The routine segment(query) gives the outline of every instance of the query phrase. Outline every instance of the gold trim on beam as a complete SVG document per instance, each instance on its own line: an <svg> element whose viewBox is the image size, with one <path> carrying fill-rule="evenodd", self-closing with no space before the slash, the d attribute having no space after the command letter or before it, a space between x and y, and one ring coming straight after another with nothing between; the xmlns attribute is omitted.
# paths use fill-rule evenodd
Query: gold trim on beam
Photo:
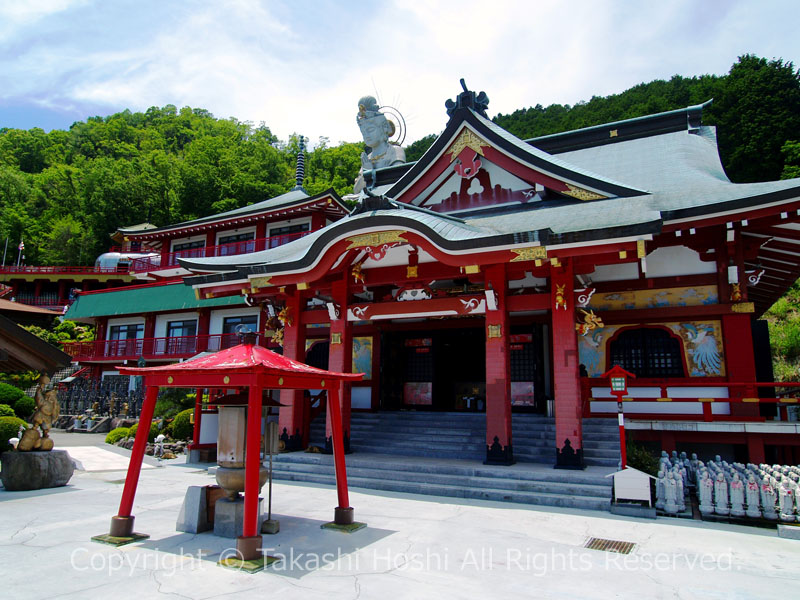
<svg viewBox="0 0 800 600"><path fill-rule="evenodd" d="M408 241L401 236L408 232L401 230L392 230L358 235L346 238L350 243L348 250L358 248L379 246L385 244L399 242L404 243Z"/></svg>
<svg viewBox="0 0 800 600"><path fill-rule="evenodd" d="M565 183L568 189L567 191L562 191L561 193L568 196L584 201L598 200L607 198L608 197L568 183Z"/></svg>
<svg viewBox="0 0 800 600"><path fill-rule="evenodd" d="M301 282L297 283L297 289L300 290L306 290L309 288L309 284L306 282Z"/></svg>
<svg viewBox="0 0 800 600"><path fill-rule="evenodd" d="M623 250L620 250L618 254L619 258L623 260L627 258L627 251Z"/></svg>
<svg viewBox="0 0 800 600"><path fill-rule="evenodd" d="M547 259L547 251L545 246L531 246L533 247L528 247L516 249L511 249L517 256L509 261L512 262L526 261L540 259Z"/></svg>
<svg viewBox="0 0 800 600"><path fill-rule="evenodd" d="M204 295L206 299L211 299L215 297L214 293L212 292L208 292Z"/></svg>
<svg viewBox="0 0 800 600"><path fill-rule="evenodd" d="M446 152L451 154L450 161L452 163L464 149L468 147L473 150L482 157L484 154L481 146L488 146L490 145L478 136L468 128L464 128L457 138Z"/></svg>
<svg viewBox="0 0 800 600"><path fill-rule="evenodd" d="M260 276L258 277L254 277L250 279L250 284L252 289L256 290L263 287L267 287L271 285L270 281L272 276Z"/></svg>
<svg viewBox="0 0 800 600"><path fill-rule="evenodd" d="M645 242L644 240L637 240L637 258L645 258L646 255Z"/></svg>
<svg viewBox="0 0 800 600"><path fill-rule="evenodd" d="M731 304L731 311L735 313L754 313L755 311L754 302L740 302L742 303Z"/></svg>
<svg viewBox="0 0 800 600"><path fill-rule="evenodd" d="M201 300L201 294L200 289L196 288L195 287L194 292L196 300Z"/></svg>
<svg viewBox="0 0 800 600"><path fill-rule="evenodd" d="M468 265L463 267L465 275L466 274L476 274L480 272L480 266L478 265Z"/></svg>

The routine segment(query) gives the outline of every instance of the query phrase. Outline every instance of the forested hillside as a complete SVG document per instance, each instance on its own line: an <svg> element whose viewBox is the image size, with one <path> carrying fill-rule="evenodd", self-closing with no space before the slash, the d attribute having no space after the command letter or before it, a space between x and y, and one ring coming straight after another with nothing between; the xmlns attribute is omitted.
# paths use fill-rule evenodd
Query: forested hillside
<svg viewBox="0 0 800 600"><path fill-rule="evenodd" d="M232 119L218 119L204 109L168 106L139 112L126 111L73 124L68 131L0 129L0 244L8 237L11 250L24 238L27 264L89 264L111 244L108 235L119 227L148 221L160 226L243 206L292 189L298 136L286 141L278 140L264 123L258 126ZM681 76L641 84L619 94L594 98L573 106L541 105L494 117L496 122L522 139L683 107L714 99L703 115L706 123L717 124L724 166L733 181L745 182L800 175L800 78L792 63L746 55L740 58L726 75ZM330 145L323 138L307 156L305 188L312 194L333 186L341 195L350 192L360 165L361 143ZM432 133L407 147L408 160L417 160L436 138Z"/></svg>
<svg viewBox="0 0 800 600"><path fill-rule="evenodd" d="M162 108L152 107L144 113L123 112L76 123L67 131L0 129L0 244L8 237L12 251L23 238L27 264L68 265L90 264L110 246L109 234L118 227L148 221L161 226L250 204L286 192L295 185L294 168L299 138L295 135L287 142L279 141L264 124L257 127L232 119L218 119L206 110L187 107L180 109L170 105ZM306 189L312 194L333 186L340 194L350 191L360 165L361 144L344 144L331 148L321 139L306 160Z"/></svg>

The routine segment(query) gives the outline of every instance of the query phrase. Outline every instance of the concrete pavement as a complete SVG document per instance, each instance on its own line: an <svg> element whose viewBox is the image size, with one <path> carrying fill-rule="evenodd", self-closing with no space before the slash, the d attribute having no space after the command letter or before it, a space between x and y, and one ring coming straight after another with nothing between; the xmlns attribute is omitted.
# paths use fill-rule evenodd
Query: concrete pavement
<svg viewBox="0 0 800 600"><path fill-rule="evenodd" d="M68 487L34 492L0 492L0 555L5 566L4 589L16 600L50 598L265 598L452 598L759 598L794 597L800 577L800 541L779 538L773 530L661 518L651 521L622 518L599 512L521 506L482 501L443 499L399 493L350 493L357 520L367 522L368 528L351 534L319 529L319 525L332 519L337 494L332 486L274 483L273 512L281 524L280 534L264 537L264 548L283 560L259 573L249 574L218 567L217 560L232 553L235 542L206 533L195 535L175 532L175 523L187 486L214 483L201 466L172 463L142 472L134 510L137 531L150 534L150 540L118 548L90 542L90 536L108 532L110 517L117 512L125 471L76 472ZM633 550L628 556L583 548L591 537L633 542Z"/></svg>

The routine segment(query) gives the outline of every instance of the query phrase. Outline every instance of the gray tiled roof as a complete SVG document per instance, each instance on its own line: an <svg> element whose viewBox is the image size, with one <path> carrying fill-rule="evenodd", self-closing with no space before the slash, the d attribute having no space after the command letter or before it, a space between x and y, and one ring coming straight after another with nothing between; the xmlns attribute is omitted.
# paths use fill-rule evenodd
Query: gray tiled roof
<svg viewBox="0 0 800 600"><path fill-rule="evenodd" d="M214 222L255 212L275 209L285 205L289 205L310 198L309 194L303 189L293 189L293 190L270 199L227 211L189 221L179 223L159 228L148 228L145 233L154 233L160 231L167 231L180 228L191 225L196 225ZM136 228L121 229L119 231L126 234L140 232L145 232L144 230Z"/></svg>
<svg viewBox="0 0 800 600"><path fill-rule="evenodd" d="M715 127L702 126L697 134L684 131L637 139L563 153L558 155L564 160L583 168L595 170L649 191L650 195L636 199L651 210L672 211L727 202L800 187L800 179L758 183L738 184L731 183L723 170L717 148Z"/></svg>

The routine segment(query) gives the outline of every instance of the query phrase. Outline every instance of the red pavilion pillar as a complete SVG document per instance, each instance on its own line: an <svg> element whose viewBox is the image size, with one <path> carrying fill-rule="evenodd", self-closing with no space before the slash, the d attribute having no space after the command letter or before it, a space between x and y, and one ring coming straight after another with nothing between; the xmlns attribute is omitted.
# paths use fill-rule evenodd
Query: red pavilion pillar
<svg viewBox="0 0 800 600"><path fill-rule="evenodd" d="M146 393L140 416L119 508L117 516L112 517L110 536L117 537L130 537L133 532L134 517L131 513L149 433L159 389L158 386L146 386Z"/></svg>
<svg viewBox="0 0 800 600"><path fill-rule="evenodd" d="M309 407L302 390L280 390L280 401L283 406L279 410L279 428L281 432L280 438L285 443L285 449L291 451L304 449L308 442L308 434L305 423L305 417ZM286 304L287 311L290 321L284 325L283 356L303 362L305 358L305 326L300 323L301 310L304 304L304 298L302 292L298 290L288 297Z"/></svg>
<svg viewBox="0 0 800 600"><path fill-rule="evenodd" d="M486 324L486 439L487 451L485 464L493 464L510 465L514 463L512 437L511 393L510 385L509 320L506 305L506 277L505 266L501 264L487 267L485 280L487 293ZM488 292L494 293L493 298Z"/></svg>
<svg viewBox="0 0 800 600"><path fill-rule="evenodd" d="M556 468L573 469L585 469L583 458L582 439L582 414L577 335L575 329L575 319L573 267L571 259L563 258L559 266L551 266L551 302L554 387L554 406L556 433Z"/></svg>
<svg viewBox="0 0 800 600"><path fill-rule="evenodd" d="M262 539L258 530L258 498L260 489L259 480L259 473L261 464L260 455L262 408L262 388L253 381L249 387L246 429L245 476L243 527L243 535L237 538L237 550L242 560L253 560L261 556L261 545Z"/></svg>
<svg viewBox="0 0 800 600"><path fill-rule="evenodd" d="M338 318L330 320L330 338L328 370L335 372L352 373L352 323L347 320L347 311L349 295L348 272L344 278L332 284L332 298L338 312ZM339 405L341 428L344 452L349 453L350 447L351 383L343 380ZM333 408L330 400L327 404L326 419L326 433L325 452L331 454L334 450L333 437L334 433L332 415Z"/></svg>

